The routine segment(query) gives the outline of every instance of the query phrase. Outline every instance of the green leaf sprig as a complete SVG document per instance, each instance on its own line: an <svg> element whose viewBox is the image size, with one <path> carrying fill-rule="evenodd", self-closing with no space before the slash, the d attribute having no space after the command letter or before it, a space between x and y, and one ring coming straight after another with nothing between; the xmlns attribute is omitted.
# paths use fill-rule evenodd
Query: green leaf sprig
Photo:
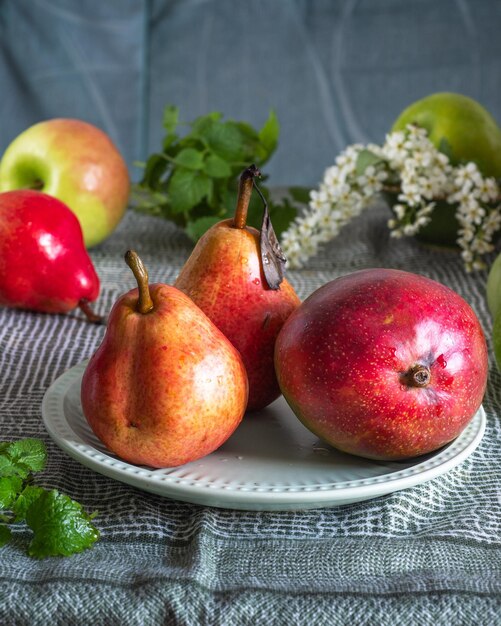
<svg viewBox="0 0 501 626"><path fill-rule="evenodd" d="M172 221L182 228L193 241L198 240L206 230L219 221L233 216L238 192L238 176L252 162L260 168L269 160L277 147L279 134L279 123L275 112L271 111L260 131L244 121L224 120L221 113L213 112L197 118L192 123L184 124L179 121L179 109L174 106L167 106L164 111L163 126L165 133L162 144L162 151L152 154L143 165L144 169L142 180L133 188L133 208L144 213L160 216ZM268 202L270 213L277 237L287 228L296 215L297 208L286 198L278 204L271 201L268 189L261 184L261 189ZM256 228L260 227L262 219L262 206L258 198L253 198L249 207L247 222ZM189 128L182 136L179 131L183 126Z"/></svg>
<svg viewBox="0 0 501 626"><path fill-rule="evenodd" d="M33 557L40 558L51 556L69 556L92 546L99 537L99 532L92 523L95 514L89 515L83 510L80 504L54 489L48 490L33 484L33 474L44 470L47 460L47 453L45 445L41 440L28 438L12 442L0 442L0 547L6 544L12 538L10 524L25 521L34 533L28 548L28 554Z"/></svg>

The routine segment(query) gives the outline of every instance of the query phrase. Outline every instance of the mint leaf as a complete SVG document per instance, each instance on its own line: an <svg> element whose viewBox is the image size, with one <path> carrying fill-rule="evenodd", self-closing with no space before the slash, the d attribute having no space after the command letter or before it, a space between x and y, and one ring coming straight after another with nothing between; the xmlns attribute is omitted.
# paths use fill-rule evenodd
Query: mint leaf
<svg viewBox="0 0 501 626"><path fill-rule="evenodd" d="M371 165L375 165L384 161L384 159L369 150L365 149L360 151L357 158L356 169L356 174L360 176L364 173L367 167Z"/></svg>
<svg viewBox="0 0 501 626"><path fill-rule="evenodd" d="M16 464L20 464L32 472L37 472L43 470L45 467L47 459L47 451L44 442L38 439L31 439L27 438L12 443L7 449L7 454Z"/></svg>
<svg viewBox="0 0 501 626"><path fill-rule="evenodd" d="M176 131L179 124L179 109L174 106L167 106L164 113L165 134L162 143L164 151L151 155L144 166L142 182L133 186L132 207L136 211L165 218L186 229L189 236L196 240L202 233L203 228L213 224L216 216L223 218L234 213L238 177L244 168L253 163L260 165L270 158L277 145L280 124L273 110L259 132L246 121L223 120L223 115L216 111L200 116L190 123L188 132L179 137ZM262 216L262 206L255 213L256 227L260 228ZM282 214L283 223L294 213L292 208L287 208ZM264 182L267 176L263 173L260 188L265 192Z"/></svg>
<svg viewBox="0 0 501 626"><path fill-rule="evenodd" d="M30 505L26 513L26 521L35 534L28 548L28 555L39 558L58 555L67 556L81 552L85 549L91 547L99 537L99 531L91 524L92 517L86 514L80 505L67 496L59 493L55 490L45 491Z"/></svg>
<svg viewBox="0 0 501 626"><path fill-rule="evenodd" d="M155 153L150 156L147 160L140 186L150 187L153 190L158 190L167 165L166 159L164 155Z"/></svg>
<svg viewBox="0 0 501 626"><path fill-rule="evenodd" d="M186 231L189 237L195 242L212 226L222 220L219 216L208 216L206 217L202 217L193 221L189 221L186 227Z"/></svg>
<svg viewBox="0 0 501 626"><path fill-rule="evenodd" d="M222 117L222 113L218 112L212 112L208 114L197 118L196 118L191 125L192 131L192 135L201 139L204 139L207 132L208 132L215 122L219 121Z"/></svg>
<svg viewBox="0 0 501 626"><path fill-rule="evenodd" d="M13 505L12 510L15 515L15 522L25 519L27 511L31 505L41 494L45 492L45 489L34 485L27 485L19 495Z"/></svg>
<svg viewBox="0 0 501 626"><path fill-rule="evenodd" d="M209 154L205 161L204 170L209 177L216 178L225 178L230 176L232 172L230 165L224 159L220 157L215 154Z"/></svg>
<svg viewBox="0 0 501 626"><path fill-rule="evenodd" d="M184 168L180 168L175 171L170 180L168 190L170 202L173 213L178 213L188 211L196 205L203 199L211 195L213 186L212 181L207 175L201 172L197 172Z"/></svg>
<svg viewBox="0 0 501 626"><path fill-rule="evenodd" d="M169 148L179 139L178 135L172 133L168 133L164 138L162 142L163 151L167 153L169 152Z"/></svg>
<svg viewBox="0 0 501 626"><path fill-rule="evenodd" d="M231 122L224 123L214 123L205 131L205 138L211 151L226 161L240 161L245 157L244 150L244 144L242 135L237 125Z"/></svg>
<svg viewBox="0 0 501 626"><path fill-rule="evenodd" d="M5 525L4 524L0 524L0 547L6 544L10 540L11 536L11 532L9 528Z"/></svg>
<svg viewBox="0 0 501 626"><path fill-rule="evenodd" d="M279 122L274 110L271 110L268 118L258 134L261 145L264 149L264 154L261 161L263 163L268 160L271 155L275 150L277 146L280 129Z"/></svg>
<svg viewBox="0 0 501 626"><path fill-rule="evenodd" d="M182 150L178 153L174 159L174 162L178 165L189 169L196 170L200 170L204 168L204 157L203 153L193 148L187 148Z"/></svg>
<svg viewBox="0 0 501 626"><path fill-rule="evenodd" d="M235 122L235 124L241 133L248 142L249 145L256 145L259 141L259 134L248 122Z"/></svg>
<svg viewBox="0 0 501 626"><path fill-rule="evenodd" d="M163 126L166 131L169 135L173 134L177 127L179 122L179 111L178 107L171 105L165 107L163 117Z"/></svg>
<svg viewBox="0 0 501 626"><path fill-rule="evenodd" d="M11 476L0 478L0 509L10 509L15 500L17 499L18 495L22 488L23 480L18 476Z"/></svg>
<svg viewBox="0 0 501 626"><path fill-rule="evenodd" d="M26 477L29 472L23 468L19 468L15 461L11 459L6 455L0 455L0 477L15 476L21 475L22 477Z"/></svg>

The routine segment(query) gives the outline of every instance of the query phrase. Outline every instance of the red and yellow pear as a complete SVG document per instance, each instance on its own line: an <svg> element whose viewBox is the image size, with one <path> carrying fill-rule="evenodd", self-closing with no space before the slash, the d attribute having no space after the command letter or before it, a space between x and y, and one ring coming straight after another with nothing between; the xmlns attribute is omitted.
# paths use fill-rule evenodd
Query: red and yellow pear
<svg viewBox="0 0 501 626"><path fill-rule="evenodd" d="M271 226L266 208L261 233L246 224L247 213L255 176L259 174L258 169L251 165L241 176L235 217L218 223L208 230L198 242L175 282L175 286L186 294L199 306L240 352L247 371L249 386L248 410L256 410L265 407L280 395L273 362L275 340L282 326L289 316L300 305L300 300L289 282L283 278L283 258Z"/></svg>
<svg viewBox="0 0 501 626"><path fill-rule="evenodd" d="M146 269L135 252L129 251L125 257L136 278L139 287L121 296L112 308L103 342L91 359L84 373L81 390L83 412L94 433L111 451L128 462L161 468L181 465L209 454L225 442L238 426L245 412L248 390L245 368L238 352L201 310L184 294L173 287L161 283L149 285Z"/></svg>

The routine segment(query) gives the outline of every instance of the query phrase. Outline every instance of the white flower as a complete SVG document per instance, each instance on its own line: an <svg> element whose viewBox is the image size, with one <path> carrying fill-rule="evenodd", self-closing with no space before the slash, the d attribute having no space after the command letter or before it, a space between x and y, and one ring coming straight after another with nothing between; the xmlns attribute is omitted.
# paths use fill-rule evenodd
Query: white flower
<svg viewBox="0 0 501 626"><path fill-rule="evenodd" d="M403 234L407 236L412 236L416 234L417 230L416 226L413 224L406 224L403 228Z"/></svg>
<svg viewBox="0 0 501 626"><path fill-rule="evenodd" d="M383 170L377 170L374 166L370 165L365 170L364 174L356 178L357 183L362 189L365 196L373 195L381 190L383 186L383 182L387 177L387 173Z"/></svg>
<svg viewBox="0 0 501 626"><path fill-rule="evenodd" d="M470 199L470 201L466 203L461 206L461 214L469 221L476 224L481 224L482 220L485 215L485 211L474 199Z"/></svg>
<svg viewBox="0 0 501 626"><path fill-rule="evenodd" d="M500 195L500 191L494 178L490 177L491 178L483 178L481 182L478 187L478 191L479 197L482 201L487 203L495 201Z"/></svg>
<svg viewBox="0 0 501 626"><path fill-rule="evenodd" d="M402 163L408 155L408 153L404 145L406 138L404 132L396 131L386 136L386 141L382 149L384 156L395 164Z"/></svg>
<svg viewBox="0 0 501 626"><path fill-rule="evenodd" d="M484 221L484 229L490 233L497 230L501 227L501 214L498 209L490 212Z"/></svg>
<svg viewBox="0 0 501 626"><path fill-rule="evenodd" d="M482 182L482 177L480 173L476 164L472 162L468 162L465 166L460 166L456 168L456 175L454 179L454 182L457 188L460 189L466 188L470 189L474 184L480 186Z"/></svg>
<svg viewBox="0 0 501 626"><path fill-rule="evenodd" d="M324 178L324 182L327 187L335 187L339 184L344 182L345 175L341 171L338 166L332 166L325 171Z"/></svg>
<svg viewBox="0 0 501 626"><path fill-rule="evenodd" d="M493 250L493 245L483 239L476 237L472 242L470 248L471 250L480 254L485 254Z"/></svg>
<svg viewBox="0 0 501 626"><path fill-rule="evenodd" d="M396 204L393 206L393 210L399 220L403 219L407 212L407 208L405 205L401 204Z"/></svg>
<svg viewBox="0 0 501 626"><path fill-rule="evenodd" d="M475 231L472 226L466 225L463 228L459 229L458 233L461 237L461 239L465 242L471 242L473 239L475 235Z"/></svg>
<svg viewBox="0 0 501 626"><path fill-rule="evenodd" d="M390 237L395 238L401 238L403 234L401 230L397 229L390 231Z"/></svg>
<svg viewBox="0 0 501 626"><path fill-rule="evenodd" d="M338 235L342 227L371 204L373 198L383 187L384 181L390 180L399 201L393 207L394 216L387 222L392 238L415 234L430 221L437 200L444 200L457 207L456 214L460 227L457 239L465 269L469 272L486 266L481 256L493 251L492 236L501 229L501 205L493 207L501 198L501 191L496 179L482 176L474 162L456 167L451 165L447 156L439 152L429 139L425 129L410 124L405 131L397 131L387 135L383 146L355 144L346 148L336 159L335 164L325 170L323 179L317 189L311 192L309 205L304 214L297 217L282 236L282 247L291 267L303 267L311 256L317 253L320 246ZM357 175L356 168L361 150L368 150L382 159L383 163L368 166L362 175Z"/></svg>

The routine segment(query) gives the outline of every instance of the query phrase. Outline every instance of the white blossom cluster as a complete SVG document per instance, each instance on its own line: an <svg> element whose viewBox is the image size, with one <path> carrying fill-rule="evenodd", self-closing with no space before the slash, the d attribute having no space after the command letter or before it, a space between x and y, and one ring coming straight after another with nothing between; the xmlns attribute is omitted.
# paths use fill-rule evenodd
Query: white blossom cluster
<svg viewBox="0 0 501 626"><path fill-rule="evenodd" d="M460 225L458 243L462 250L461 255L464 261L467 271L485 269L486 265L481 256L495 249L492 243L493 235L501 228L501 216L500 189L495 179L490 177L483 177L475 163L470 162L466 165L456 168L454 174L454 188L447 201L457 203L456 217Z"/></svg>
<svg viewBox="0 0 501 626"><path fill-rule="evenodd" d="M309 208L304 215L298 217L282 235L281 244L291 267L302 267L310 257L316 254L320 245L329 241L338 235L341 228L370 204L374 196L382 190L387 174L384 168L369 165L361 175L357 175L357 164L360 152L367 148L359 143L346 148L336 159L335 165L328 168L325 172L323 181L318 190L311 190ZM377 145L372 147L379 149Z"/></svg>
<svg viewBox="0 0 501 626"><path fill-rule="evenodd" d="M394 215L388 222L392 237L413 236L430 221L437 201L444 201L456 207L456 216L460 226L457 242L467 271L485 268L481 256L493 250L492 237L501 227L501 192L495 178L483 177L474 163L453 167L448 158L433 145L424 129L409 124L405 131L397 131L388 135L383 146L357 144L350 146L337 157L335 165L327 169L318 190L311 191L308 210L296 219L282 235L282 247L291 267L302 267L310 257L316 254L320 245L336 237L342 227L369 205L381 191L389 192L396 201L392 207Z"/></svg>

